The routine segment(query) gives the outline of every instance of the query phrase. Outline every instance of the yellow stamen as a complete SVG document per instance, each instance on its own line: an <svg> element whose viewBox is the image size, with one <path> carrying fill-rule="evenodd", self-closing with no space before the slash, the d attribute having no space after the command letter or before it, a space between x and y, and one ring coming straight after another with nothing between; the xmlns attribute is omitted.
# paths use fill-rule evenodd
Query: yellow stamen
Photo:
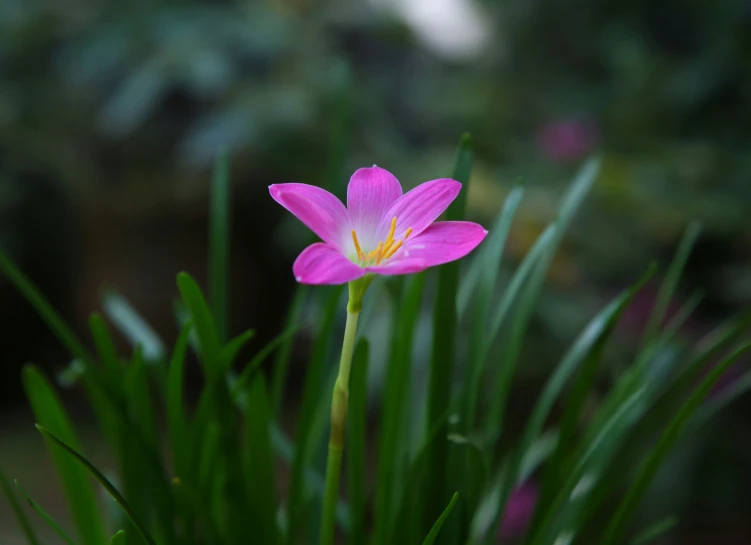
<svg viewBox="0 0 751 545"><path fill-rule="evenodd" d="M386 241L386 245L388 245L390 241L393 241L393 239L396 227L397 218L393 216L391 223L390 230L387 237Z"/></svg>
<svg viewBox="0 0 751 545"><path fill-rule="evenodd" d="M353 228L352 232L352 236L355 248L357 252L358 259L363 260L364 256L364 253L361 248L359 242L357 238L356 232Z"/></svg>
<svg viewBox="0 0 751 545"><path fill-rule="evenodd" d="M402 240L398 240L390 249L383 258L384 259L388 259L402 246L403 242Z"/></svg>
<svg viewBox="0 0 751 545"><path fill-rule="evenodd" d="M404 240L405 240L409 237L413 230L411 227L407 229L404 235Z"/></svg>
<svg viewBox="0 0 751 545"><path fill-rule="evenodd" d="M383 244L382 242L379 242L377 248L373 251L369 253L367 257L367 261L371 261L374 259L378 258L382 254Z"/></svg>

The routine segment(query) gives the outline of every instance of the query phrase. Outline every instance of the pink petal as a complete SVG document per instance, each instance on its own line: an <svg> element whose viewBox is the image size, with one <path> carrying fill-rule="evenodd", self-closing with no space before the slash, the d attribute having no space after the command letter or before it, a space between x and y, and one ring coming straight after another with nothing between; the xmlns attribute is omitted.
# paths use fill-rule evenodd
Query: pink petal
<svg viewBox="0 0 751 545"><path fill-rule="evenodd" d="M439 179L423 183L405 194L392 204L380 220L376 232L376 240L385 240L389 231L391 223L393 217L397 217L396 239L400 239L408 228L412 229L411 236L416 236L423 231L441 215L458 194L461 188L461 183L451 179Z"/></svg>
<svg viewBox="0 0 751 545"><path fill-rule="evenodd" d="M361 243L369 247L377 242L374 238L376 228L380 219L391 205L402 195L402 189L400 183L388 170L375 167L358 169L352 176L348 185L347 200L347 207L353 228L357 231Z"/></svg>
<svg viewBox="0 0 751 545"><path fill-rule="evenodd" d="M365 268L365 272L385 275L400 275L417 273L426 269L429 265L424 259L418 258L407 258L403 259L394 259L385 264L378 266L374 266Z"/></svg>
<svg viewBox="0 0 751 545"><path fill-rule="evenodd" d="M297 281L304 284L342 284L361 277L365 274L365 270L347 259L336 248L324 243L314 243L306 248L298 257L293 264L293 271Z"/></svg>
<svg viewBox="0 0 751 545"><path fill-rule="evenodd" d="M477 247L488 233L481 225L471 222L455 221L435 222L415 238L410 238L404 248L399 250L394 256L394 260L416 258L424 260L430 266L434 266L460 259Z"/></svg>
<svg viewBox="0 0 751 545"><path fill-rule="evenodd" d="M332 194L318 187L299 183L286 183L269 186L270 196L294 215L324 241L338 248L343 248L350 236L351 228L347 211L343 204Z"/></svg>

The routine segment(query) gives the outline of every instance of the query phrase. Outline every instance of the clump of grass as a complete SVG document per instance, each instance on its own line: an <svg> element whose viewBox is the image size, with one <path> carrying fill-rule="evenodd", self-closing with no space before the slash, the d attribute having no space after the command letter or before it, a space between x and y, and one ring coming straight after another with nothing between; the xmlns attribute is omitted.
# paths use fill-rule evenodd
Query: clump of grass
<svg viewBox="0 0 751 545"><path fill-rule="evenodd" d="M670 366L654 372L690 307L664 329L661 325L699 229L690 226L669 268L640 348L593 410L587 410L595 381L607 364L606 349L620 316L638 290L653 276L653 267L594 316L553 369L518 437L506 432L508 399L533 314L553 258L570 223L597 177L598 161L586 162L562 200L558 213L505 284L499 286L499 271L506 239L526 189L520 183L512 189L485 242L469 264L456 263L371 288L371 295L393 299L392 330L376 442L368 446L366 396L371 355L366 327L355 344L345 454L345 486L335 511L339 541L353 545L407 543L496 544L510 496L534 474L540 487L531 523L520 541L525 545L620 544L639 532L633 522L641 499L679 437L748 389L748 376L708 405L701 403L723 374L751 345L742 339L751 321L751 312L720 326ZM86 459L74 426L49 379L33 365L23 369L24 387L70 506L72 527L65 529L0 473L0 488L9 500L29 545L37 545L36 523L48 524L68 545L118 545L289 544L318 542L324 486L323 475L331 387L335 376L343 290L339 287L312 289L301 286L293 299L286 330L247 362L236 361L253 331L228 339L228 253L230 185L226 156L219 160L213 185L209 299L189 273L179 273L175 321L181 333L171 352L121 294L108 291L103 302L104 315L93 313L90 323L94 352L66 325L38 291L2 252L0 269L30 301L72 356L65 386L84 390L118 466L116 482L108 479ZM301 326L314 336L293 438L280 427L291 347ZM432 339L427 396L411 400L416 328L421 311L432 312ZM183 395L186 357L194 352L205 380L197 405L189 406ZM468 185L472 165L471 141L462 139L453 176ZM657 519L638 536L642 544L675 525ZM113 326L133 345L131 353L119 355L113 340ZM94 482L105 488L119 509L98 502ZM374 483L366 475L366 451L377 453ZM464 217L464 203L459 200L447 213L452 220ZM563 408L554 427L547 424L555 403ZM317 312L306 320L301 309L310 302ZM281 463L290 476L284 489L278 472ZM261 363L276 356L268 376ZM412 418L417 405L425 419Z"/></svg>

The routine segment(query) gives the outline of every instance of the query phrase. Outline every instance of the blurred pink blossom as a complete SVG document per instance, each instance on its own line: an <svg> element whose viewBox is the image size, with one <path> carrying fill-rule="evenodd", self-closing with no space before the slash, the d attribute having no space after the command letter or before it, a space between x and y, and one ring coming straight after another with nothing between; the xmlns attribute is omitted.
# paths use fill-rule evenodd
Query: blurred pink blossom
<svg viewBox="0 0 751 545"><path fill-rule="evenodd" d="M531 482L527 482L515 490L510 497L507 503L500 532L499 539L499 543L505 543L523 535L527 528L533 515L538 496L538 490L536 484Z"/></svg>
<svg viewBox="0 0 751 545"><path fill-rule="evenodd" d="M538 145L543 155L549 160L556 162L568 162L578 160L593 150L599 142L599 131L596 122L592 119L584 117L570 117L552 121L543 126L538 133Z"/></svg>

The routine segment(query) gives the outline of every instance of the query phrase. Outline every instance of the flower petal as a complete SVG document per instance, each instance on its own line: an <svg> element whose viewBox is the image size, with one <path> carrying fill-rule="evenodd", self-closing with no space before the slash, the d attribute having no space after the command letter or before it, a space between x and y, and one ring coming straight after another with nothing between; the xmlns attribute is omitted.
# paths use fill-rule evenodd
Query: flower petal
<svg viewBox="0 0 751 545"><path fill-rule="evenodd" d="M357 232L361 242L368 247L377 242L374 238L376 229L379 221L388 209L402 194L402 188L397 179L387 170L375 166L371 168L362 168L357 170L350 179L347 194L347 207L352 226Z"/></svg>
<svg viewBox="0 0 751 545"><path fill-rule="evenodd" d="M405 194L392 204L379 221L376 234L376 240L385 240L389 231L392 218L397 217L396 239L400 239L408 228L412 229L411 236L418 235L434 222L456 197L461 189L461 183L451 179L438 179L421 184Z"/></svg>
<svg viewBox="0 0 751 545"><path fill-rule="evenodd" d="M345 257L334 247L324 243L314 243L306 248L298 257L293 264L293 271L297 281L304 284L342 284L358 278L365 274L365 270L350 261Z"/></svg>
<svg viewBox="0 0 751 545"><path fill-rule="evenodd" d="M272 184L269 188L272 198L293 214L325 242L341 249L344 247L350 235L351 228L347 211L339 199L332 194L318 187L299 183Z"/></svg>
<svg viewBox="0 0 751 545"><path fill-rule="evenodd" d="M405 258L403 259L394 259L383 265L368 267L364 269L366 272L384 275L400 275L417 273L423 271L429 266L426 260L419 258Z"/></svg>
<svg viewBox="0 0 751 545"><path fill-rule="evenodd" d="M395 260L416 258L424 260L430 266L434 266L460 259L469 253L480 244L487 234L486 230L479 224L461 221L447 221L434 223L413 239L409 239L404 249L393 256Z"/></svg>

